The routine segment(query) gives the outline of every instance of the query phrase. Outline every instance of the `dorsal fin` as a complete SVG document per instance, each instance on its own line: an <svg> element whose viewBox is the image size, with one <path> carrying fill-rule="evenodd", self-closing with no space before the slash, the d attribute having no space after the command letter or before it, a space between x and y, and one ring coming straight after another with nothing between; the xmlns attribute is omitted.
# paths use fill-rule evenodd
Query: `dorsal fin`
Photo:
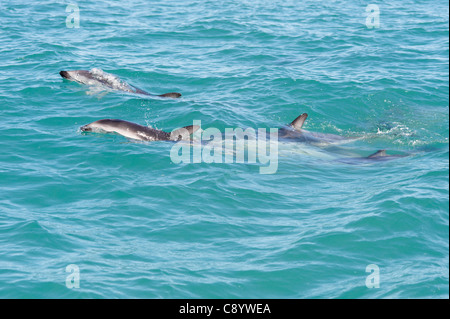
<svg viewBox="0 0 450 319"><path fill-rule="evenodd" d="M296 130L300 130L302 127L304 123L308 116L308 114L306 113L304 113L299 116L293 121L290 124L290 126L294 128Z"/></svg>
<svg viewBox="0 0 450 319"><path fill-rule="evenodd" d="M190 135L191 135L197 131L200 127L200 126L195 125L192 125L173 130L170 134L170 140L178 141L181 140L186 140L190 139Z"/></svg>
<svg viewBox="0 0 450 319"><path fill-rule="evenodd" d="M387 150L379 150L373 154L370 155L366 158L371 158L382 157L387 156L386 151Z"/></svg>

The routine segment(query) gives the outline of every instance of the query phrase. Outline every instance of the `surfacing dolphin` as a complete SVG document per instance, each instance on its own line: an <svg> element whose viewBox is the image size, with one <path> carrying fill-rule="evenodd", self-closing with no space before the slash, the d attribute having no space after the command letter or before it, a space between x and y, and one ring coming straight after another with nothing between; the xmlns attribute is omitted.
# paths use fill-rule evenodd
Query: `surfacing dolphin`
<svg viewBox="0 0 450 319"><path fill-rule="evenodd" d="M279 140L304 143L310 144L314 146L320 147L328 151L335 153L349 153L347 151L335 146L337 145L356 140L360 138L350 137L345 137L331 134L312 132L303 129L303 126L308 116L308 113L303 113L288 125L279 129ZM388 155L385 150L379 150L374 153L366 157L361 157L356 154L339 159L340 162L351 164L363 162L384 161L407 156L405 155Z"/></svg>
<svg viewBox="0 0 450 319"><path fill-rule="evenodd" d="M346 142L350 142L358 138L349 138L331 134L327 134L312 132L306 130L302 128L307 116L306 112L298 117L292 122L286 126L278 130L278 138L277 142L293 142L305 145L300 148L307 154L335 160L342 163L351 164L371 163L381 161L385 161L407 156L408 155L388 155L385 150L380 150L368 156L362 156L353 150L336 146ZM151 128L127 121L116 119L102 119L80 127L81 132L115 133L134 140L147 141L173 141L190 140L191 135L201 128L200 126L192 125L177 129L171 132L167 132Z"/></svg>
<svg viewBox="0 0 450 319"><path fill-rule="evenodd" d="M355 140L357 138L350 138L337 135L331 134L312 132L306 130L302 128L308 116L308 113L303 113L288 125L279 129L279 137L283 139L292 140L296 142L300 142L307 143L319 146L326 146L330 144L336 144L343 143L347 141Z"/></svg>
<svg viewBox="0 0 450 319"><path fill-rule="evenodd" d="M102 119L80 127L81 132L116 133L131 139L145 141L173 141L188 140L190 139L190 135L197 131L200 127L195 125L188 126L168 132L151 128L134 123L118 119Z"/></svg>
<svg viewBox="0 0 450 319"><path fill-rule="evenodd" d="M182 94L174 92L157 95L151 94L127 83L116 76L112 74L105 72L100 69L94 68L89 70L60 71L60 75L64 78L70 80L75 81L79 83L92 86L105 87L114 90L122 91L130 93L139 94L150 96L166 98L180 98Z"/></svg>

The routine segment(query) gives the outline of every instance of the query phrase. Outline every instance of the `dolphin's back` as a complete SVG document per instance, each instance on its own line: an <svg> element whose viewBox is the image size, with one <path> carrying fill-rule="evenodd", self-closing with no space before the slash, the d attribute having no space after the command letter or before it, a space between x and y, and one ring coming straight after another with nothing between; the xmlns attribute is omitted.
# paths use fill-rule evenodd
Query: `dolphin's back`
<svg viewBox="0 0 450 319"><path fill-rule="evenodd" d="M102 119L83 126L79 129L84 132L99 132L116 133L124 136L128 138L145 141L170 141L188 140L192 134L200 128L199 126L195 125L186 126L172 131L173 132L166 132L123 120L117 119Z"/></svg>
<svg viewBox="0 0 450 319"><path fill-rule="evenodd" d="M158 130L127 121L116 119L102 119L81 127L81 131L92 131L97 132L101 131L110 132L114 132L129 138L146 141L169 140L170 138L170 133Z"/></svg>
<svg viewBox="0 0 450 319"><path fill-rule="evenodd" d="M166 98L177 98L181 97L181 94L176 92L167 93L159 95L154 95L149 93L134 86L129 84L118 77L112 74L105 72L100 69L94 68L90 70L87 70L60 71L61 76L66 79L75 81L82 84L94 86L106 87L110 89L115 90L131 93L140 94L150 96L156 96Z"/></svg>
<svg viewBox="0 0 450 319"><path fill-rule="evenodd" d="M121 80L121 79L114 75L103 71L103 70L95 68L91 70L85 70L63 71L60 72L60 75L66 79L73 80L82 84L89 85L93 85L104 86L114 90L125 91L125 92L146 94L147 93L141 90L138 90L142 92L136 92L138 89Z"/></svg>

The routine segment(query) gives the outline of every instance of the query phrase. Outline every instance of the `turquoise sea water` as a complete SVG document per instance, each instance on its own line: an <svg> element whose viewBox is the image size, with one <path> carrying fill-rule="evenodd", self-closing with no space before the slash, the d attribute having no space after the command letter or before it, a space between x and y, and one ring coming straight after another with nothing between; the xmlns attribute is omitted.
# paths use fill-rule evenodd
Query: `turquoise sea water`
<svg viewBox="0 0 450 319"><path fill-rule="evenodd" d="M374 1L197 1L193 0L157 1L78 1L80 28L67 28L67 1L0 1L0 298L448 298L449 294L449 63L449 2L440 0ZM379 149L409 156L389 161L355 165L318 158L302 150L302 145L283 146L276 174L259 174L260 164L174 164L170 159L171 142L137 143L118 135L82 134L78 127L102 118L118 118L169 131L201 119L203 128L277 128L305 112L310 115L304 127L315 132L364 137L345 146L365 157ZM153 93L182 92L180 100L151 99L118 92L100 93L60 77L59 70L91 69L95 67L114 74L136 86ZM379 5L379 27L369 28L366 22L368 4ZM379 268L379 288L368 288L366 266L373 264ZM65 282L73 273L65 271L69 264L79 269L79 288L69 288Z"/></svg>

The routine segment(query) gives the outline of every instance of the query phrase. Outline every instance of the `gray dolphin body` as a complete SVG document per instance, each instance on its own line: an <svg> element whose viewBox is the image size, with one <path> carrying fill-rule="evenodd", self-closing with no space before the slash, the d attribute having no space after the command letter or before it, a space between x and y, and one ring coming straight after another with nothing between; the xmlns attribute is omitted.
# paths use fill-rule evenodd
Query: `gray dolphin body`
<svg viewBox="0 0 450 319"><path fill-rule="evenodd" d="M278 133L278 141L283 141L309 144L313 147L304 147L308 149L320 149L326 151L325 153L333 153L341 156L331 157L340 162L348 164L353 164L370 163L382 161L386 161L406 156L408 155L388 155L385 150L380 150L368 156L361 156L354 152L337 147L336 145L349 141L355 140L355 138L348 138L331 134L326 134L311 132L303 129L302 127L308 115L305 113L298 117L292 122L286 126L279 129ZM80 131L87 132L110 133L116 133L131 139L143 141L171 141L190 140L190 136L197 131L200 127L196 125L192 125L188 126L168 132L162 131L119 119L102 119L80 127ZM316 152L306 152L320 156L323 152Z"/></svg>
<svg viewBox="0 0 450 319"><path fill-rule="evenodd" d="M346 137L330 134L311 132L302 128L304 123L308 117L308 113L303 113L288 125L279 129L279 139L286 141L305 143L324 148L326 150L337 153L341 153L343 149L339 149L334 145L356 140L359 138ZM355 164L364 162L370 163L376 161L385 161L407 156L408 155L390 155L386 153L386 150L379 150L374 153L366 157L352 156L348 156L345 158L340 158L339 161L350 164Z"/></svg>
<svg viewBox="0 0 450 319"><path fill-rule="evenodd" d="M286 140L291 140L291 141L307 143L319 146L326 146L330 144L336 144L355 139L356 138L350 138L337 135L313 132L308 131L302 128L308 116L308 113L303 113L288 125L279 129L279 138Z"/></svg>
<svg viewBox="0 0 450 319"><path fill-rule="evenodd" d="M64 78L70 80L75 81L82 84L94 86L105 87L115 90L131 93L166 98L180 98L182 94L174 92L157 95L151 94L138 88L131 85L123 81L116 76L112 74L102 71L104 70L93 68L95 69L86 70L60 71L60 75Z"/></svg>
<svg viewBox="0 0 450 319"><path fill-rule="evenodd" d="M172 141L189 140L191 134L198 130L200 126L191 125L169 132L158 130L127 121L116 119L102 119L83 126L79 129L84 132L95 132L116 133L128 138L144 141Z"/></svg>

